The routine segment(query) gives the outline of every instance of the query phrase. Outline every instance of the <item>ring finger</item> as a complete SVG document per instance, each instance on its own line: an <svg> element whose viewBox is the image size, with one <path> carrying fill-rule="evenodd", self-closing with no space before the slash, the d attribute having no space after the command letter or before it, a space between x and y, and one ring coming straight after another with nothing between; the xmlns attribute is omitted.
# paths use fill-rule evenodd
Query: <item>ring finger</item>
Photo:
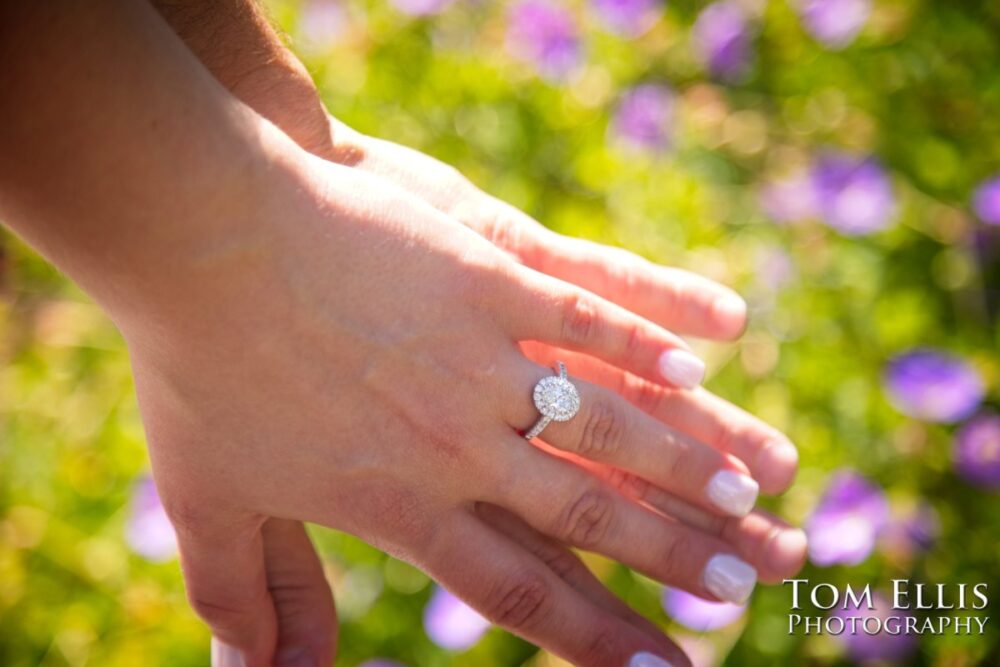
<svg viewBox="0 0 1000 667"><path fill-rule="evenodd" d="M539 435L547 444L583 457L627 470L680 497L716 513L744 517L752 508L758 495L758 485L748 474L742 462L656 420L606 389L583 381L573 380L579 399L579 412L566 421L551 421ZM525 390L521 390L504 402L508 424L527 426L540 414ZM530 387L553 372L525 362L516 371L517 377L510 387Z"/></svg>

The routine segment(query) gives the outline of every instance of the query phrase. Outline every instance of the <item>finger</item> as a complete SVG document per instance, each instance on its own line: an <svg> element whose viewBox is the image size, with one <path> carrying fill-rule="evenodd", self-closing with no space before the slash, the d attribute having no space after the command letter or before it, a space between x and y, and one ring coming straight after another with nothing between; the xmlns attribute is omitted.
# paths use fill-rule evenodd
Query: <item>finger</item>
<svg viewBox="0 0 1000 667"><path fill-rule="evenodd" d="M508 447L498 448L498 455L504 458L495 483L483 485L481 499L510 510L541 532L567 544L603 554L632 567L663 583L682 588L699 596L743 603L749 596L756 582L756 570L738 556L734 548L722 539L657 514L628 499L610 485L571 462L559 459L523 442L512 442Z"/></svg>
<svg viewBox="0 0 1000 667"><path fill-rule="evenodd" d="M526 356L540 364L550 365L558 358L571 365L576 375L607 388L653 417L723 452L730 453L744 462L764 493L773 494L785 491L794 479L798 465L798 451L784 434L749 413L703 389L691 391L676 391L583 355L538 344L524 343L521 347Z"/></svg>
<svg viewBox="0 0 1000 667"><path fill-rule="evenodd" d="M573 383L579 395L580 407L576 415L564 422L552 421L540 435L546 443L594 461L606 463L631 472L695 504L722 514L744 516L754 507L759 488L740 461L698 441L654 419L612 392L584 381L574 379ZM538 415L538 409L525 391L513 391L505 404L509 424L527 424ZM531 363L522 363L513 372L516 380L509 387L530 387L553 372Z"/></svg>
<svg viewBox="0 0 1000 667"><path fill-rule="evenodd" d="M768 583L777 583L798 573L805 563L807 548L806 536L802 530L791 526L772 514L757 509L746 517L721 517L708 513L636 476L605 466L599 474L626 495L664 514L706 533L718 536L733 546L739 555L757 570L759 580Z"/></svg>
<svg viewBox="0 0 1000 667"><path fill-rule="evenodd" d="M202 517L200 513L186 516L173 511L171 518L175 526L188 598L193 609L210 627L213 637L213 667L268 667L271 663L277 636L276 614L267 586L263 541L260 529L262 520L255 517L216 514L210 517Z"/></svg>
<svg viewBox="0 0 1000 667"><path fill-rule="evenodd" d="M746 326L747 307L745 301L732 290L702 276L683 270L660 266L623 249L610 247L585 240L567 237L533 224L525 225L512 216L509 224L521 224L516 254L524 264L541 272L580 286L656 323L679 333L715 339L731 339L740 335Z"/></svg>
<svg viewBox="0 0 1000 667"><path fill-rule="evenodd" d="M536 531L522 520L503 508L486 503L476 503L476 514L486 523L509 537L517 544L543 563L558 576L594 604L621 618L657 641L663 638L662 632L648 619L636 612L604 585L590 570L576 554L562 544Z"/></svg>
<svg viewBox="0 0 1000 667"><path fill-rule="evenodd" d="M679 388L691 388L698 385L704 377L705 366L677 336L604 299L573 285L514 264L514 280L505 280L498 295L500 308L507 332L518 340L534 340L585 353L655 382L666 382Z"/></svg>
<svg viewBox="0 0 1000 667"><path fill-rule="evenodd" d="M632 659L637 655L647 654L667 659L669 665L679 666L689 664L679 649L664 637L654 640L619 617L599 607L575 590L541 562L507 538L463 510L441 526L425 567L429 574L493 622L581 667L605 667L611 665L642 665Z"/></svg>
<svg viewBox="0 0 1000 667"><path fill-rule="evenodd" d="M333 664L336 642L336 615L331 591L324 574L322 565L301 522L271 518L262 527L267 583L277 616L278 632L274 663L275 667L319 667Z"/></svg>

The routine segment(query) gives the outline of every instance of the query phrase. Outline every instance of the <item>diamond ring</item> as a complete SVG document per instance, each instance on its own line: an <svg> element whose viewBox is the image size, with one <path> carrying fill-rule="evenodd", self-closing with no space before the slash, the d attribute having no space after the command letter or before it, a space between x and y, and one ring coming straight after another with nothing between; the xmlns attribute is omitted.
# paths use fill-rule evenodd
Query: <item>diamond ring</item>
<svg viewBox="0 0 1000 667"><path fill-rule="evenodd" d="M580 397L575 387L568 379L565 365L561 361L557 363L557 375L543 378L535 385L533 393L533 401L541 416L531 429L523 436L529 440L538 436L551 421L564 422L569 420L576 415L580 407Z"/></svg>

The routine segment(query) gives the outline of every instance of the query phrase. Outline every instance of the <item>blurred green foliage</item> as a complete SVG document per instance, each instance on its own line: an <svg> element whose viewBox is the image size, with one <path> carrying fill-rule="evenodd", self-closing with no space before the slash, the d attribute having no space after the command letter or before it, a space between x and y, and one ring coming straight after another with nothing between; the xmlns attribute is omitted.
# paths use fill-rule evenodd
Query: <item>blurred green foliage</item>
<svg viewBox="0 0 1000 667"><path fill-rule="evenodd" d="M968 212L972 188L1000 167L1000 6L991 1L882 0L854 45L840 52L825 51L806 34L791 7L782 1L748 3L758 12L754 65L745 82L727 86L712 80L694 56L689 34L702 1L671 0L662 19L646 35L628 40L605 33L578 3L587 51L584 69L563 83L546 82L503 52L504 4L458 1L434 18L411 18L377 1L343 4L344 27L325 44L305 43L300 2L273 2L273 14L311 70L332 113L358 130L418 148L458 167L482 188L520 207L556 230L626 247L664 264L686 267L737 287L752 304L752 324L741 342L699 348L711 364L710 388L788 432L801 449L801 473L793 489L767 505L795 523L805 520L832 469L850 465L882 484L897 507L926 498L941 515L942 535L929 554L903 557L875 554L859 567L808 568L804 576L834 584L884 582L896 576L934 582L988 582L998 595L1000 506L997 496L965 485L950 470L951 428L914 422L893 411L880 383L886 359L914 345L932 345L961 354L979 369L995 403L1000 379L997 268L977 255L978 244L999 241ZM0 662L7 667L207 665L208 634L186 606L177 563L153 564L130 552L122 537L130 495L147 462L124 346L113 327L87 298L15 239L4 236L0 261ZM426 576L346 536L319 530L315 533L337 594L341 617L340 662L350 665L381 655L415 666L556 665L556 661L498 629L461 655L438 648L424 635L420 614L431 587ZM779 226L767 220L758 204L759 185L825 146L878 155L891 174L900 212L892 229L862 238L846 238L815 222ZM787 635L788 590L759 589L744 622L692 642L733 665L834 664L845 659L831 640ZM608 120L620 90L643 81L667 82L679 92L673 150L655 157L623 153L607 141ZM984 637L924 637L913 665L998 664L998 631L993 623ZM660 608L657 586L612 563L590 559L600 574L633 605L672 632L676 630ZM778 287L762 277L776 257L789 262L790 277Z"/></svg>

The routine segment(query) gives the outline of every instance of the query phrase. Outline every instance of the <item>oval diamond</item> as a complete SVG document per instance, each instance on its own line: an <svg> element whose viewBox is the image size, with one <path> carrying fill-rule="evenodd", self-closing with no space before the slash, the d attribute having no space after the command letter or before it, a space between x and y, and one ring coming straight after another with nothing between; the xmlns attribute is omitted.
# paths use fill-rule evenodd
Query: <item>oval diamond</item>
<svg viewBox="0 0 1000 667"><path fill-rule="evenodd" d="M541 414L555 421L561 422L568 421L576 414L580 406L580 398L578 392L571 382L561 377L552 376L541 379L535 387L533 395L534 404Z"/></svg>

